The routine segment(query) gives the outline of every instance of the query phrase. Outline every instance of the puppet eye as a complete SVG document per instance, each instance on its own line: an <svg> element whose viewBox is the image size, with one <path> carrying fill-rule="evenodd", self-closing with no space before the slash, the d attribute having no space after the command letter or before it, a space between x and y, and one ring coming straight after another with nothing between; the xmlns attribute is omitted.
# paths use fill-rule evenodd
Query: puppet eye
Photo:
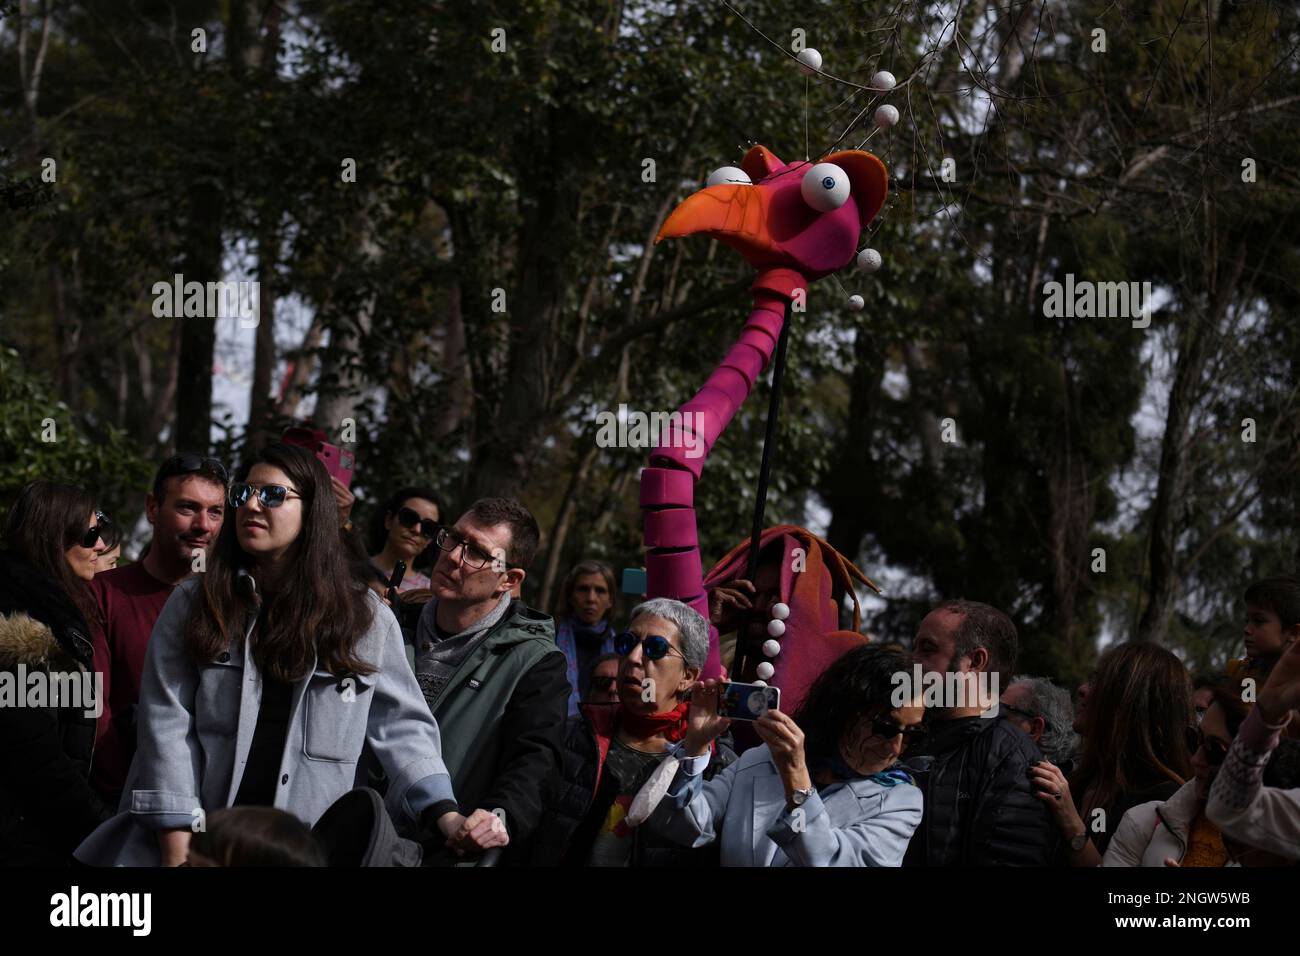
<svg viewBox="0 0 1300 956"><path fill-rule="evenodd" d="M727 184L752 184L752 180L743 169L733 166L725 166L714 170L708 177L705 185L709 187Z"/></svg>
<svg viewBox="0 0 1300 956"><path fill-rule="evenodd" d="M843 206L850 196L850 185L848 176L842 168L830 163L820 163L813 166L804 176L801 186L801 193L807 205L820 212L830 212Z"/></svg>

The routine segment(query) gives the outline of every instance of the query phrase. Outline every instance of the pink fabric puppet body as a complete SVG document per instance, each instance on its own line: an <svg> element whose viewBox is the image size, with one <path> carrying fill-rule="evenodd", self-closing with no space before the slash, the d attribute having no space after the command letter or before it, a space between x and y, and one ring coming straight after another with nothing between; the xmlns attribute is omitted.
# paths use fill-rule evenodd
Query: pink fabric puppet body
<svg viewBox="0 0 1300 956"><path fill-rule="evenodd" d="M685 602L709 620L694 507L694 486L717 439L745 400L775 351L789 303L805 296L808 283L848 264L854 257L860 232L884 204L888 175L882 163L871 154L854 150L834 153L818 161L832 164L850 180L851 200L828 212L811 208L802 190L813 165L806 161L785 165L763 146L755 146L746 154L741 166L752 182L710 186L687 197L667 219L656 241L693 234L707 234L739 251L760 273L752 286L753 308L739 339L696 395L678 409L682 413L654 450L641 476L640 503L643 515L648 597L669 597ZM703 677L721 676L717 630L710 624L710 650Z"/></svg>

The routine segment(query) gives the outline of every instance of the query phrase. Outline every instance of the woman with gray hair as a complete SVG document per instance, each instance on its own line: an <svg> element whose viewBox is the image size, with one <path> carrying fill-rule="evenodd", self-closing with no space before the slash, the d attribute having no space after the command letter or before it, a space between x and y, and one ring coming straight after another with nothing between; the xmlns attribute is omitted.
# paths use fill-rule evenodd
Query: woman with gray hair
<svg viewBox="0 0 1300 956"><path fill-rule="evenodd" d="M690 607L673 599L657 598L634 607L628 630L615 636L614 646L620 658L617 682L617 704L584 703L566 725L562 778L547 807L533 843L531 865L614 866L671 866L716 864L716 854L701 854L628 824L626 817L633 797L675 743L686 735L689 710L687 692L697 679L708 655L708 623ZM722 746L713 749L718 770L735 756Z"/></svg>

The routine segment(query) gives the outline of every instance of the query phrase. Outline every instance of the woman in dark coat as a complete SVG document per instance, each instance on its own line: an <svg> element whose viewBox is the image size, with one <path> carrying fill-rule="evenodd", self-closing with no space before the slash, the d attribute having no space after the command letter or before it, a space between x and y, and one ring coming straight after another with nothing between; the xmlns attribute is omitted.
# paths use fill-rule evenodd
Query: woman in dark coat
<svg viewBox="0 0 1300 956"><path fill-rule="evenodd" d="M91 789L88 779L100 706L89 623L96 615L87 582L95 575L99 533L95 502L88 493L72 485L37 480L23 488L9 514L0 561L0 866L56 866L70 864L72 850L112 812Z"/></svg>

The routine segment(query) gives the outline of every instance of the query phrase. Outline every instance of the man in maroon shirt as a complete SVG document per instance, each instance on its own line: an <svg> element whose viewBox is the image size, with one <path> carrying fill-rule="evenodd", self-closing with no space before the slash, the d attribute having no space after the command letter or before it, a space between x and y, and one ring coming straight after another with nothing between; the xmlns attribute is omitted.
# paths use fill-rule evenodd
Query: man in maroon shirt
<svg viewBox="0 0 1300 956"><path fill-rule="evenodd" d="M146 495L146 515L155 532L142 560L95 575L91 585L102 617L94 638L96 668L103 673L105 705L98 722L91 782L107 800L118 801L135 751L135 714L146 647L156 620L175 586L195 572L195 554L214 545L223 522L228 478L225 467L218 460L184 453L167 459L156 474L152 491Z"/></svg>

